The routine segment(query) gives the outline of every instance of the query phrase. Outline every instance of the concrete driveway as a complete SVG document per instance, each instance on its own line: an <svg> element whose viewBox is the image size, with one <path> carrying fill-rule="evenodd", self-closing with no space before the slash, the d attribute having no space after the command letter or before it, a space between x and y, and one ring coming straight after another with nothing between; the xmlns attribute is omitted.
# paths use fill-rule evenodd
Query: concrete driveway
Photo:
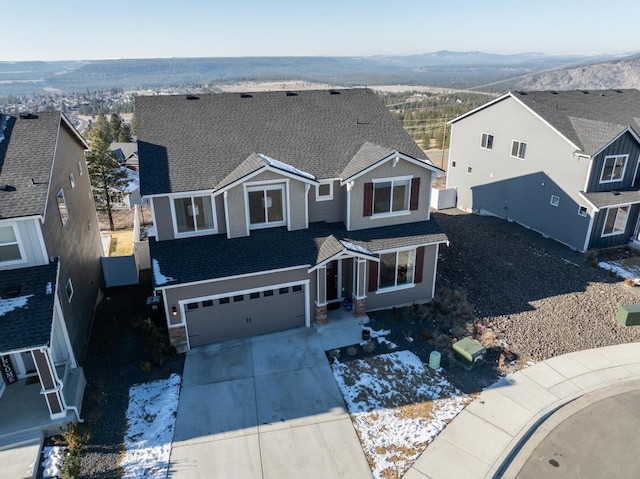
<svg viewBox="0 0 640 479"><path fill-rule="evenodd" d="M315 329L303 328L197 348L189 352L186 359L168 476L173 479L194 478L306 478L371 478L370 470Z"/></svg>

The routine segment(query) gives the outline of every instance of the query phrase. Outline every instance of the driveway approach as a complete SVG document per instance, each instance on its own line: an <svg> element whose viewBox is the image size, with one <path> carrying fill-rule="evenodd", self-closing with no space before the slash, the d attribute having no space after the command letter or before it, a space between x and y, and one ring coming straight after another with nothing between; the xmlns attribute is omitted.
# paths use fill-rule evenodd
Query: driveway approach
<svg viewBox="0 0 640 479"><path fill-rule="evenodd" d="M222 478L371 478L370 470L315 329L302 328L263 336L232 341L196 348L189 352L186 359L169 469L171 479Z"/></svg>

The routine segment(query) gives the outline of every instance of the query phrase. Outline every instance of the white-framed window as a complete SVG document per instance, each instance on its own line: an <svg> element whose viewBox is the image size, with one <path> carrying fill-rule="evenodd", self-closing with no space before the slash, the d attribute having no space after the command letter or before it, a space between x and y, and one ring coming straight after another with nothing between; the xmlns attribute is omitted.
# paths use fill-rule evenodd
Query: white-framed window
<svg viewBox="0 0 640 479"><path fill-rule="evenodd" d="M555 207L558 207L560 199L559 196L555 195L551 195L550 204Z"/></svg>
<svg viewBox="0 0 640 479"><path fill-rule="evenodd" d="M196 195L172 198L173 211L174 215L174 230L177 236L187 236L196 234L211 233L216 232L216 225L213 199L210 193L205 195Z"/></svg>
<svg viewBox="0 0 640 479"><path fill-rule="evenodd" d="M600 179L600 183L607 183L621 181L624 177L628 155L612 155L605 157Z"/></svg>
<svg viewBox="0 0 640 479"><path fill-rule="evenodd" d="M481 148L491 150L493 146L493 140L494 138L492 134L485 133L481 133Z"/></svg>
<svg viewBox="0 0 640 479"><path fill-rule="evenodd" d="M72 300L74 292L73 284L72 283L71 278L68 278L68 279L65 286L65 289L67 296L69 304Z"/></svg>
<svg viewBox="0 0 640 479"><path fill-rule="evenodd" d="M70 183L72 189L75 188L75 179L72 171L71 173L70 171L69 175L69 179Z"/></svg>
<svg viewBox="0 0 640 479"><path fill-rule="evenodd" d="M623 234L625 231L630 207L628 204L623 206L608 208L606 211L606 215L601 237Z"/></svg>
<svg viewBox="0 0 640 479"><path fill-rule="evenodd" d="M325 201L333 199L333 180L322 180L316 188L316 201Z"/></svg>
<svg viewBox="0 0 640 479"><path fill-rule="evenodd" d="M380 258L378 278L378 289L386 289L402 287L414 284L415 265L416 253L416 249L410 249L384 253L380 254Z"/></svg>
<svg viewBox="0 0 640 479"><path fill-rule="evenodd" d="M61 188L56 195L57 206L63 227L67 222L69 218L69 215L64 195L63 189Z"/></svg>
<svg viewBox="0 0 640 479"><path fill-rule="evenodd" d="M588 210L586 206L584 206L580 205L578 209L578 215L584 217L586 217L588 213Z"/></svg>
<svg viewBox="0 0 640 479"><path fill-rule="evenodd" d="M20 263L25 261L25 256L20 241L16 226L12 224L0 226L0 264L6 265L7 264L13 264Z"/></svg>
<svg viewBox="0 0 640 479"><path fill-rule="evenodd" d="M250 229L254 229L286 225L286 189L284 184L268 184L264 185L247 186L246 188L248 215Z"/></svg>
<svg viewBox="0 0 640 479"><path fill-rule="evenodd" d="M523 142L515 140L513 140L512 143L511 152L511 156L517 158L521 159L525 159L527 144Z"/></svg>
<svg viewBox="0 0 640 479"><path fill-rule="evenodd" d="M83 174L83 169L81 161L78 161L77 166L78 172L81 177Z"/></svg>
<svg viewBox="0 0 640 479"><path fill-rule="evenodd" d="M382 215L391 215L410 211L410 202L411 177L399 177L395 178L379 179L373 180L373 216Z"/></svg>

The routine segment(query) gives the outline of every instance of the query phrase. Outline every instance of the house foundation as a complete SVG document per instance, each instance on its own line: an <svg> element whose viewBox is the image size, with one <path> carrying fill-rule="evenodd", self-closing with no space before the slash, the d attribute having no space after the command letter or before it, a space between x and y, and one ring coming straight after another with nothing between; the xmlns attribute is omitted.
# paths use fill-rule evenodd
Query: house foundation
<svg viewBox="0 0 640 479"><path fill-rule="evenodd" d="M315 308L315 321L317 325L323 325L327 324L328 319L327 318L327 306L326 304L324 305L316 305Z"/></svg>
<svg viewBox="0 0 640 479"><path fill-rule="evenodd" d="M182 353L187 352L188 348L187 342L186 329L182 326L183 327L168 328L170 344L176 348L177 353Z"/></svg>
<svg viewBox="0 0 640 479"><path fill-rule="evenodd" d="M358 317L362 317L366 315L366 298L363 298L359 299L355 298L354 301L353 308L353 312L354 316Z"/></svg>

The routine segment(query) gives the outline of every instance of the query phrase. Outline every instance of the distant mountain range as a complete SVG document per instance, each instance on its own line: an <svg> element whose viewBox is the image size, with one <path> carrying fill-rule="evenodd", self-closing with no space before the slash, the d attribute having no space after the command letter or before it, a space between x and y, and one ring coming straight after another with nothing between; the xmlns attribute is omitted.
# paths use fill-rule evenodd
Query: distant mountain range
<svg viewBox="0 0 640 479"><path fill-rule="evenodd" d="M300 80L319 82L340 86L383 85L425 85L461 89L473 88L497 91L512 89L567 88L620 88L638 85L640 62L638 55L620 59L612 55L596 56L552 56L536 53L502 55L473 52L438 51L419 55L401 56L339 57L266 57L137 59L37 62L0 62L0 96L102 90L117 88L136 90L194 84L216 85L244 81L267 81Z"/></svg>

